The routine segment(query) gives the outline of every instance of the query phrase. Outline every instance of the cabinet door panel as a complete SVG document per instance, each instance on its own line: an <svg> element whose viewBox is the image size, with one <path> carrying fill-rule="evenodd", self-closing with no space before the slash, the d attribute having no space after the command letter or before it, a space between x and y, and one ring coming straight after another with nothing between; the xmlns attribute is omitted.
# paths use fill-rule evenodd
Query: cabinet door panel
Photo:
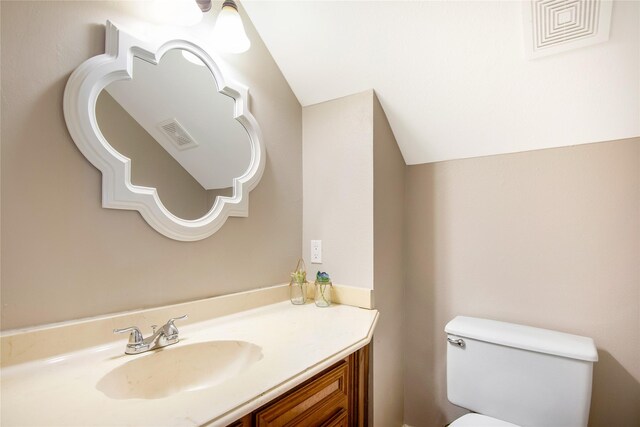
<svg viewBox="0 0 640 427"><path fill-rule="evenodd" d="M297 390L256 413L256 427L285 427L300 425L312 427L321 425L342 410L348 411L349 367L347 361L343 361L321 376Z"/></svg>

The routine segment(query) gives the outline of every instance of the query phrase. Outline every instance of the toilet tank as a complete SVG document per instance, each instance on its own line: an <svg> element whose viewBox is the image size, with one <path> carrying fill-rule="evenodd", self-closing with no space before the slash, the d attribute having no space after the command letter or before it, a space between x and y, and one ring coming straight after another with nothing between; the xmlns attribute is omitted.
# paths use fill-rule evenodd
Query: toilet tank
<svg viewBox="0 0 640 427"><path fill-rule="evenodd" d="M475 412L526 427L557 426L578 427L587 426L590 406L593 364L598 358L594 341L590 338L543 329L485 319L459 316L449 322L445 328L449 342L447 346L447 394L450 402Z"/></svg>

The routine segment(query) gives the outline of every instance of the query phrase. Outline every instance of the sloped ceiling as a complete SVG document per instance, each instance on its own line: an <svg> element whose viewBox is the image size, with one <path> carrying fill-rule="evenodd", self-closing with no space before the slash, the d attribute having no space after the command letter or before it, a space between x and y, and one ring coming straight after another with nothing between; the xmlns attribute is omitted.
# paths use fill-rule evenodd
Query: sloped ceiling
<svg viewBox="0 0 640 427"><path fill-rule="evenodd" d="M303 106L307 106L373 88L379 96L407 164L414 164L611 140L640 135L640 1L614 2L609 41L536 59L526 59L523 43L523 3L517 1L463 2L418 1L410 2L384 1L247 1L242 5Z"/></svg>

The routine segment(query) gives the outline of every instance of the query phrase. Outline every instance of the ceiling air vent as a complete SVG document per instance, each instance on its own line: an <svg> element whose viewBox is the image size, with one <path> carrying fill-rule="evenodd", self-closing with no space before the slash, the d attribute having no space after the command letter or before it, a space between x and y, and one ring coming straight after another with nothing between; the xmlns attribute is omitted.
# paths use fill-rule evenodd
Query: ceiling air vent
<svg viewBox="0 0 640 427"><path fill-rule="evenodd" d="M184 150L196 147L199 145L180 124L175 118L160 122L158 126L163 133L167 136L176 149L180 150Z"/></svg>
<svg viewBox="0 0 640 427"><path fill-rule="evenodd" d="M534 58L550 55L607 41L609 37L609 32L611 20L612 0L531 0L523 3L523 10L525 41L525 49L528 58Z"/></svg>

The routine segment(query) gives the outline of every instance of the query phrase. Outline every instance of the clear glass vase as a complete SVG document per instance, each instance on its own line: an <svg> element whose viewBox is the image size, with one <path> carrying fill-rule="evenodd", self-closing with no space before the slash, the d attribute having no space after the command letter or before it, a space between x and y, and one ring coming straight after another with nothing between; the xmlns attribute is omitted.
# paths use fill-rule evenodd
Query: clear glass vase
<svg viewBox="0 0 640 427"><path fill-rule="evenodd" d="M299 305L305 304L306 300L306 288L307 282L300 282L290 281L290 299L292 304Z"/></svg>
<svg viewBox="0 0 640 427"><path fill-rule="evenodd" d="M328 281L324 282L316 281L315 284L315 295L314 299L315 301L315 305L319 307L326 307L330 306L332 301L331 297L332 291L332 282Z"/></svg>

